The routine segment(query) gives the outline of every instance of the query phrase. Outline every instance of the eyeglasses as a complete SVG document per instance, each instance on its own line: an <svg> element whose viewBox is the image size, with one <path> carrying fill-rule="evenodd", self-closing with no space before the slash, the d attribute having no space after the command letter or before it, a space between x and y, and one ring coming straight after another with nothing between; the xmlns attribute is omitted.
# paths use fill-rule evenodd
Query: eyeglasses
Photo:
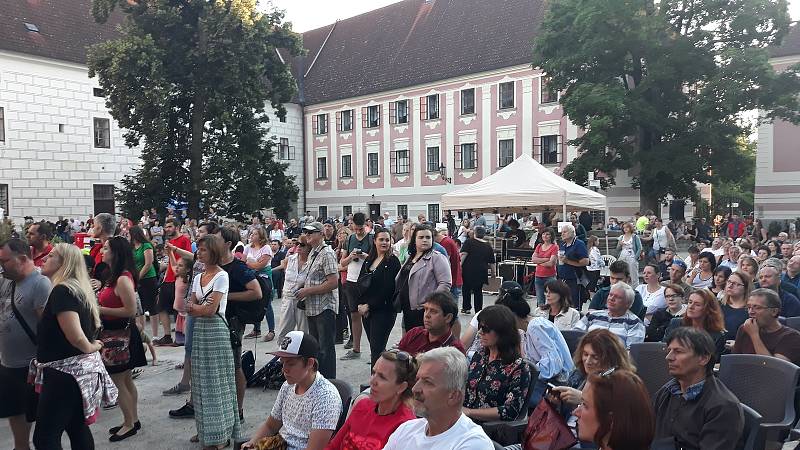
<svg viewBox="0 0 800 450"><path fill-rule="evenodd" d="M669 295L665 295L665 298L668 299L677 299L675 298L682 299L683 297L683 296L679 294L673 294Z"/></svg>
<svg viewBox="0 0 800 450"><path fill-rule="evenodd" d="M729 280L725 283L728 285L736 287L742 287L746 286L742 283L740 283L730 280Z"/></svg>
<svg viewBox="0 0 800 450"><path fill-rule="evenodd" d="M758 312L762 311L766 309L773 309L771 308L766 306L749 304L747 305L746 306L747 310L754 310Z"/></svg>
<svg viewBox="0 0 800 450"><path fill-rule="evenodd" d="M405 363L409 366L413 365L415 358L410 354L404 351L393 349L395 350L389 350L382 353L382 356L387 359L401 361Z"/></svg>

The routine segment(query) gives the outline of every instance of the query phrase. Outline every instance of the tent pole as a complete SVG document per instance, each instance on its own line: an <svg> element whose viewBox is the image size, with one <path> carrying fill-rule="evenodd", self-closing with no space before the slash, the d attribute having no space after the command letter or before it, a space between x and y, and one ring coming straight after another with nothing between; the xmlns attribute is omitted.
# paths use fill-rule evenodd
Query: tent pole
<svg viewBox="0 0 800 450"><path fill-rule="evenodd" d="M563 202L562 217L562 221L565 222L567 221L567 194L566 189L563 194Z"/></svg>

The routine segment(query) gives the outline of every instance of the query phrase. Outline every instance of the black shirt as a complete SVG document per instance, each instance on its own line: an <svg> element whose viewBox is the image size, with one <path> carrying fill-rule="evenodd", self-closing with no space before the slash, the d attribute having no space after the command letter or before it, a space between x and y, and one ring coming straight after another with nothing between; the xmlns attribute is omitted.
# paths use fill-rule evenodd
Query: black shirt
<svg viewBox="0 0 800 450"><path fill-rule="evenodd" d="M274 269L280 266L282 260L286 258L287 252L286 250L280 250L274 254L270 262L272 268Z"/></svg>
<svg viewBox="0 0 800 450"><path fill-rule="evenodd" d="M50 294L37 330L38 345L37 358L38 362L49 362L83 354L80 350L72 346L65 336L57 320L57 315L62 312L71 311L78 313L82 330L88 339L92 341L96 335L96 329L88 307L70 292L68 288L63 285L55 285Z"/></svg>
<svg viewBox="0 0 800 450"><path fill-rule="evenodd" d="M522 246L526 241L526 234L523 230L519 229L508 231L506 234L506 238L510 239L514 239L513 247L518 247Z"/></svg>
<svg viewBox="0 0 800 450"><path fill-rule="evenodd" d="M246 285L256 277L255 271L247 267L245 263L238 259L234 258L231 262L220 266L223 270L227 272L229 277L229 293L245 292L247 290ZM226 318L234 317L236 311L237 301L231 301L230 297L226 307Z"/></svg>

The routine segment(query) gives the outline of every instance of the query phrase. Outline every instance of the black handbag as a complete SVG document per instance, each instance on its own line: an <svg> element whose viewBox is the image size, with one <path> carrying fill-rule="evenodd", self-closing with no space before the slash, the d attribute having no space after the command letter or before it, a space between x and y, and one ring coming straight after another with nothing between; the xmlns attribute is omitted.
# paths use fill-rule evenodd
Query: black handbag
<svg viewBox="0 0 800 450"><path fill-rule="evenodd" d="M369 289L371 285L374 272L369 272L367 268L362 270L356 283L356 286L359 296L363 296ZM365 261L364 266L368 265Z"/></svg>

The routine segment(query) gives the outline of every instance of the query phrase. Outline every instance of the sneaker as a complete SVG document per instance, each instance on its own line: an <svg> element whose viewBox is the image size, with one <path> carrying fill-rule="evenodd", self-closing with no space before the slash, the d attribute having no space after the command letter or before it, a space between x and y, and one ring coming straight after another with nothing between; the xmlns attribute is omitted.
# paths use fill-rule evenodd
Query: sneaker
<svg viewBox="0 0 800 450"><path fill-rule="evenodd" d="M176 410L169 410L169 417L174 418L194 418L194 410L193 405L187 402L180 408Z"/></svg>
<svg viewBox="0 0 800 450"><path fill-rule="evenodd" d="M461 314L469 315L473 314L471 312L471 309L462 309L461 312Z"/></svg>
<svg viewBox="0 0 800 450"><path fill-rule="evenodd" d="M338 359L343 360L351 360L360 359L361 355L361 352L358 352L351 350L344 355L340 358Z"/></svg>
<svg viewBox="0 0 800 450"><path fill-rule="evenodd" d="M153 344L156 346L171 346L173 345L173 341L171 335L166 335L161 338L153 340Z"/></svg>
<svg viewBox="0 0 800 450"><path fill-rule="evenodd" d="M245 335L244 338L247 339L259 338L261 336L261 332L259 331L255 331L255 330Z"/></svg>
<svg viewBox="0 0 800 450"><path fill-rule="evenodd" d="M115 408L119 405L118 404L116 401L115 403L102 406L102 409L106 410L110 410Z"/></svg>
<svg viewBox="0 0 800 450"><path fill-rule="evenodd" d="M344 345L344 349L352 349L353 345L353 343L352 339L349 339Z"/></svg>
<svg viewBox="0 0 800 450"><path fill-rule="evenodd" d="M187 392L191 391L190 385L186 385L179 383L173 387L169 389L162 391L162 395L167 396L178 395Z"/></svg>

